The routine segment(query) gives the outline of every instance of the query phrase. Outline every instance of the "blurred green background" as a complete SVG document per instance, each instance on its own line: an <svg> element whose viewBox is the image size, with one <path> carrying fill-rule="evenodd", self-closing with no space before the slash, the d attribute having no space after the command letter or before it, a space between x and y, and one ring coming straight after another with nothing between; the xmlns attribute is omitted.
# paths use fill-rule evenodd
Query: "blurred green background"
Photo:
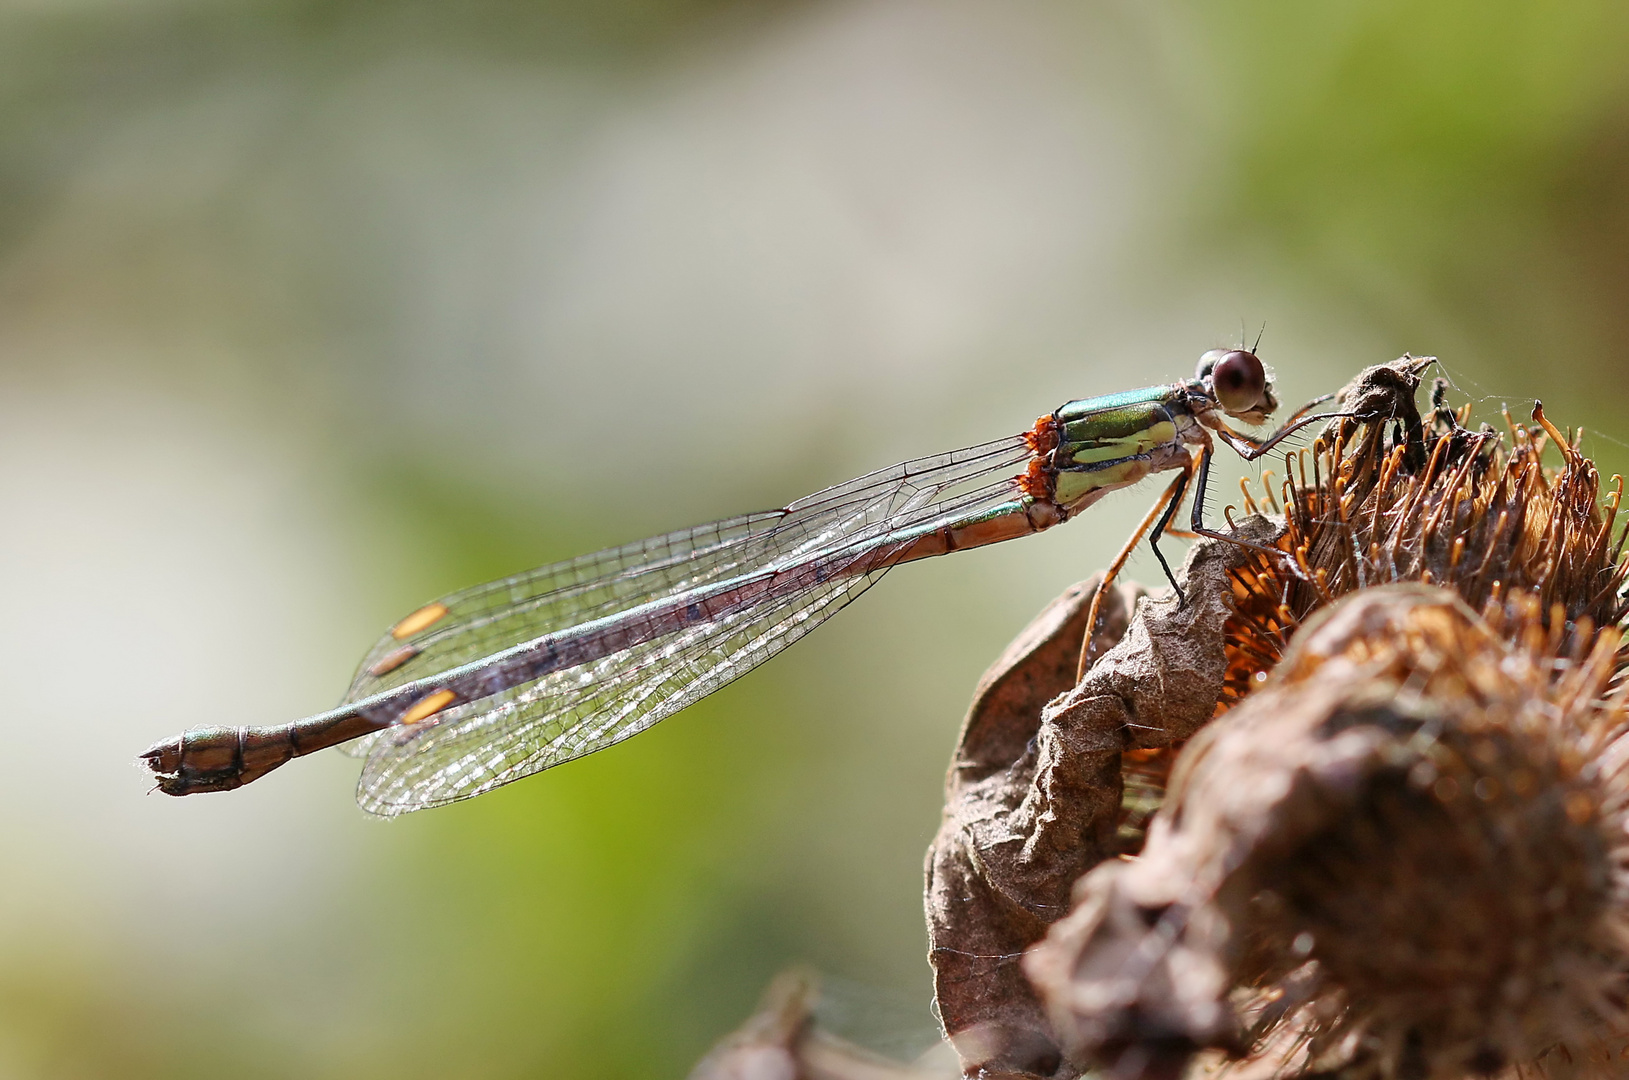
<svg viewBox="0 0 1629 1080"><path fill-rule="evenodd" d="M1153 492L1123 495L1046 537L903 569L794 651L634 742L468 803L379 825L352 805L355 761L325 752L232 795L150 798L135 754L190 725L281 722L330 707L378 630L434 594L616 542L791 499L885 463L1015 432L1063 400L1186 376L1199 352L1267 326L1261 348L1292 405L1402 351L1439 354L1463 391L1488 406L1542 395L1555 419L1601 432L1586 448L1622 470L1629 280L1629 8L1619 3L798 2L20 0L0 6L0 565L6 596L0 914L0 1077L675 1077L744 1016L772 972L795 960L907 1001L930 1028L919 874L962 709L981 670L1044 601L1107 560Z"/></svg>

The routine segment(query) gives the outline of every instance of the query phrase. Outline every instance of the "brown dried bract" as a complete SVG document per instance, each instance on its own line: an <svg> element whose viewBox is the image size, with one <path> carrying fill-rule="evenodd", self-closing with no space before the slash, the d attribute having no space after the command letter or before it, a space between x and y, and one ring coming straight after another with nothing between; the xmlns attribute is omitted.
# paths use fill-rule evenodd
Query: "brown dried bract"
<svg viewBox="0 0 1629 1080"><path fill-rule="evenodd" d="M1144 603L1128 618L1143 590L1125 586L1106 596L1098 634L1103 644L1114 643L1076 687L1072 685L1097 579L1072 587L1026 629L980 682L949 776L944 820L928 856L926 902L937 1002L943 1022L969 1073L989 1077L1079 1075L1064 1058L1019 967L1019 958L1067 908L1071 883L1085 870L1136 845L1163 756L1213 716L1226 669L1221 630L1232 610L1226 605L1228 575L1241 565L1244 549L1228 543L1197 544L1182 571L1192 601L1180 610L1174 597ZM1124 813L1122 768L1135 765L1144 812ZM1257 542L1270 541L1277 530L1258 520L1243 531Z"/></svg>
<svg viewBox="0 0 1629 1080"><path fill-rule="evenodd" d="M1041 707L1073 683L1088 609L1101 577L1071 587L1027 626L983 677L974 695L947 781L946 811L939 833L928 854L926 902L937 1006L947 1033L956 1041L964 1061L991 1074L1052 1075L1063 1063L1018 962L1020 955L1062 911L1067 898L1052 883L1052 915L1038 909L1028 884L1006 872L1019 838L1007 839L1010 820L1034 778ZM1112 640L1123 634L1135 596L1122 587L1106 596L1101 633ZM1067 876L1072 866L1056 868Z"/></svg>

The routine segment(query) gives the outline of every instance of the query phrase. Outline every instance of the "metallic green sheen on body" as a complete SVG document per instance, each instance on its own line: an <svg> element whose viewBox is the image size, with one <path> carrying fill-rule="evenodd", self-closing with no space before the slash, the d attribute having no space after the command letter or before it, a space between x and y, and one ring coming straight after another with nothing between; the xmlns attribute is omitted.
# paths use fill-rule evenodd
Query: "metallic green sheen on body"
<svg viewBox="0 0 1629 1080"><path fill-rule="evenodd" d="M1141 404L1163 404L1171 400L1175 388L1170 385L1160 385L1068 402L1056 410L1055 415L1060 422L1066 423L1076 420L1089 418L1095 414L1112 411L1123 407Z"/></svg>
<svg viewBox="0 0 1629 1080"><path fill-rule="evenodd" d="M1176 439L1177 428L1164 411L1160 410L1147 417L1141 426L1124 435L1106 434L1097 438L1078 439L1066 438L1063 443L1060 464L1065 460L1078 465L1093 465L1115 461L1128 457L1147 453Z"/></svg>
<svg viewBox="0 0 1629 1080"><path fill-rule="evenodd" d="M1063 443L1100 443L1137 436L1153 424L1169 420L1173 411L1185 411L1172 387L1166 386L1070 402L1059 408L1054 415L1061 426L1060 435Z"/></svg>
<svg viewBox="0 0 1629 1080"><path fill-rule="evenodd" d="M1154 457L1182 441L1177 418L1192 415L1177 387L1159 386L1066 403L1054 413L1060 424L1060 444L1053 459L1058 467L1054 497L1061 505L1072 505L1095 492L1126 486L1144 478L1157 468Z"/></svg>

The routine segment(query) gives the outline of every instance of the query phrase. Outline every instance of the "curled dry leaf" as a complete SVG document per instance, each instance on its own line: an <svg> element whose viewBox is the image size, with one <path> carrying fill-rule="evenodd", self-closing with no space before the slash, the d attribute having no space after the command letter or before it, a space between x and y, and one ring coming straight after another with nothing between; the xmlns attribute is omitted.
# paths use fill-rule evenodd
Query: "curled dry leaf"
<svg viewBox="0 0 1629 1080"><path fill-rule="evenodd" d="M1072 586L1026 627L982 678L974 695L947 780L947 804L939 833L928 854L926 902L936 1002L946 1033L956 1042L963 1060L992 1074L1050 1075L1063 1064L1039 1005L1019 967L1019 956L1063 910L1068 898L1055 879L1046 881L1047 897L1037 902L1007 870L1018 847L1006 840L1007 825L1034 778L1041 707L1073 683L1091 602L1102 576ZM1104 598L1101 634L1114 640L1123 634L1137 594L1118 589ZM1089 855L1083 865L1073 862L1055 869L1067 879L1095 862Z"/></svg>
<svg viewBox="0 0 1629 1080"><path fill-rule="evenodd" d="M1127 618L1143 590L1126 586L1105 598L1098 640L1115 642L1073 687L1086 615L1098 579L1072 587L1026 629L980 682L948 777L945 816L928 856L926 904L937 1002L943 1022L969 1073L987 1077L1079 1075L1061 1053L1018 963L1022 953L1067 911L1070 885L1083 871L1141 841L1140 794L1161 779L1171 749L1213 716L1227 667L1220 630L1232 611L1227 603L1229 575L1243 565L1243 548L1227 543L1196 544L1181 572L1192 601L1181 608L1174 598L1144 602ZM1259 520L1243 533L1259 542L1270 542L1276 530Z"/></svg>

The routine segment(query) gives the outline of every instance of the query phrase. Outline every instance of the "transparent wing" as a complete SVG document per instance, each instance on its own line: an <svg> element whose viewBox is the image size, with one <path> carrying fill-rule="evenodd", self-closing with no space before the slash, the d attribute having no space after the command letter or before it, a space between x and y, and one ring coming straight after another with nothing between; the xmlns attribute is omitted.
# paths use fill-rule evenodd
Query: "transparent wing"
<svg viewBox="0 0 1629 1080"><path fill-rule="evenodd" d="M704 628L638 646L586 667L561 671L501 695L447 711L428 723L378 732L358 786L357 802L367 812L388 817L467 798L631 737L734 680L800 638L864 590L884 572L835 580L801 595L722 619Z"/></svg>
<svg viewBox="0 0 1629 1080"><path fill-rule="evenodd" d="M818 492L781 509L723 520L608 549L447 595L420 610L446 610L417 633L401 634L403 624L382 636L361 662L342 705L476 661L523 642L767 566L795 560L844 538L851 539L887 528L891 520L943 496L946 491L1018 468L1031 456L1021 436L1016 436L957 451L905 462ZM370 739L345 747L351 753L369 753Z"/></svg>
<svg viewBox="0 0 1629 1080"><path fill-rule="evenodd" d="M364 657L343 702L352 702L471 661L550 632L603 616L731 573L744 558L777 536L777 526L788 519L785 511L773 511L723 520L620 546L452 593L433 602L448 609L427 631L403 639L388 631ZM415 650L412 657L383 671L379 669L405 647Z"/></svg>
<svg viewBox="0 0 1629 1080"><path fill-rule="evenodd" d="M796 591L776 595L578 667L552 672L534 682L447 710L424 722L377 733L358 788L358 801L368 812L389 816L469 797L626 739L746 673L820 624L877 580L887 568L889 552L932 529L1002 505L1014 498L1010 477L969 489L966 482L987 477L995 465L972 474L946 467L935 472L942 483L918 484L919 475L896 477L891 488L872 488L869 504L849 504L849 519L860 522L820 549L794 548L800 560L816 555L829 562L833 572ZM1016 463L1008 458L999 468L1005 473Z"/></svg>

